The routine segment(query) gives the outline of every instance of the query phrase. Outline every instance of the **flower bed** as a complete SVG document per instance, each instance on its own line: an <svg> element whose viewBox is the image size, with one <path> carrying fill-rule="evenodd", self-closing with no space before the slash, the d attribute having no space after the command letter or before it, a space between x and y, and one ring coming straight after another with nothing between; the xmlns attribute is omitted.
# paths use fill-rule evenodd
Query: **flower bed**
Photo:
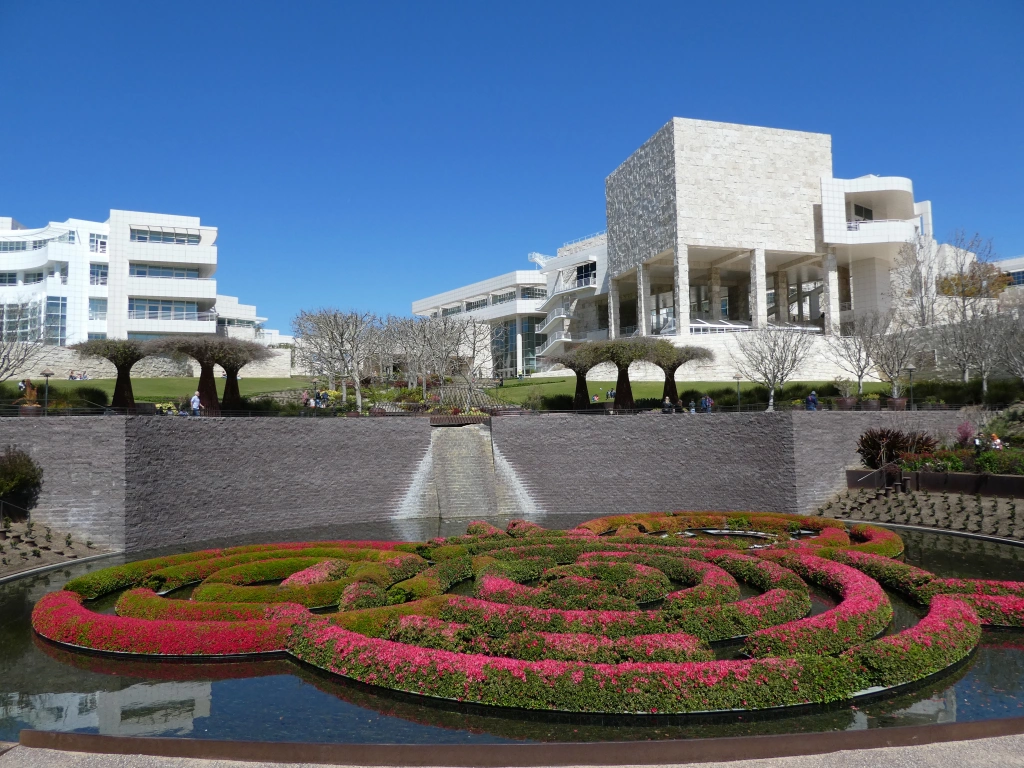
<svg viewBox="0 0 1024 768"><path fill-rule="evenodd" d="M1024 583L942 578L891 559L903 549L899 536L876 526L845 527L840 521L772 514L715 512L618 515L589 522L571 531L547 531L532 523L514 520L506 533L486 523L472 523L466 535L415 543L332 541L216 549L103 569L68 583L68 589L43 597L32 615L38 635L78 648L145 655L218 656L282 651L339 675L397 690L493 705L586 712L693 712L840 701L865 688L908 683L957 663L977 645L981 624L1024 627ZM926 617L909 630L875 640L892 616L883 585L931 607ZM714 661L708 642L744 637L749 660ZM810 618L809 582L840 597L836 607ZM93 613L82 600L124 588L113 616ZM142 585L164 590L199 581L190 600L166 600ZM446 594L454 584L475 578L475 598ZM708 535L705 530L769 534L755 538ZM315 616L308 609L335 605L339 613ZM761 592L742 600L738 581Z"/></svg>

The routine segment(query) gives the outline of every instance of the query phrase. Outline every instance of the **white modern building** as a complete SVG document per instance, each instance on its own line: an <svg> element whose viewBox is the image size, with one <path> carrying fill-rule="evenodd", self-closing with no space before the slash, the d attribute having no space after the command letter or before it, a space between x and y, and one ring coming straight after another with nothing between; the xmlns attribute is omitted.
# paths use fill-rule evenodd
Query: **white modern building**
<svg viewBox="0 0 1024 768"><path fill-rule="evenodd" d="M730 347L723 335L772 324L821 335L836 332L843 322L889 306L889 273L904 243L920 237L931 243L933 228L930 202L915 200L910 178L868 175L853 179L836 179L832 172L831 135L677 118L665 125L606 178L607 232L564 245L553 258L530 256L541 269L548 294L535 310L545 312L535 329L546 336L533 353L553 356L576 342L633 335L659 335L684 345L697 333L703 346ZM465 288L441 296L462 297ZM426 304L414 302L414 313ZM525 353L521 370L528 373Z"/></svg>
<svg viewBox="0 0 1024 768"><path fill-rule="evenodd" d="M0 329L5 335L26 338L42 333L48 345L65 346L89 339L110 338L147 339L175 334L220 333L275 344L290 343L290 338L262 328L254 306L239 304L237 298L217 294L217 228L203 225L198 217L111 210L107 222L72 219L38 228L26 228L11 218L0 217Z"/></svg>

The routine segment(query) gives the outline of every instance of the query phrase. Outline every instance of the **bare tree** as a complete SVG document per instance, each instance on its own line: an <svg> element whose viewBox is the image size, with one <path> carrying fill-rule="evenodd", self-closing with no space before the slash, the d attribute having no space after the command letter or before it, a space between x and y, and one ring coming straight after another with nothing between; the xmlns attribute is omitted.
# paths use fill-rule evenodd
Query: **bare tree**
<svg viewBox="0 0 1024 768"><path fill-rule="evenodd" d="M111 404L112 407L130 409L135 407L132 384L130 377L131 368L140 360L154 353L154 342L142 342L131 339L94 339L72 345L71 348L83 356L104 358L115 366L117 373Z"/></svg>
<svg viewBox="0 0 1024 768"><path fill-rule="evenodd" d="M999 362L1004 369L1024 382L1024 312L1017 311L999 316L997 327Z"/></svg>
<svg viewBox="0 0 1024 768"><path fill-rule="evenodd" d="M664 339L651 339L649 336L647 360L660 368L665 375L662 398L668 397L671 403L678 403L679 399L675 376L678 369L688 363L696 361L714 361L714 354L709 350L701 347L691 346L678 347Z"/></svg>
<svg viewBox="0 0 1024 768"><path fill-rule="evenodd" d="M883 379L890 384L892 397L899 397L903 392L902 376L907 364L911 362L919 346L918 332L906 318L894 310L880 316L879 335L875 338L873 353L876 366Z"/></svg>
<svg viewBox="0 0 1024 768"><path fill-rule="evenodd" d="M741 375L768 388L769 394L768 411L774 411L775 389L781 389L807 359L813 344L813 335L786 328L768 326L736 335L740 354L734 360Z"/></svg>
<svg viewBox="0 0 1024 768"><path fill-rule="evenodd" d="M970 358L973 368L977 370L982 382L982 394L987 395L989 378L999 363L1002 356L1002 331L1005 326L995 307L987 307L982 309L971 321L965 324L966 335L970 340Z"/></svg>
<svg viewBox="0 0 1024 768"><path fill-rule="evenodd" d="M856 380L858 394L863 394L863 384L865 376L874 368L873 356L877 340L889 322L888 317L877 313L869 313L843 326L843 333L825 336L826 346L825 354L831 361Z"/></svg>
<svg viewBox="0 0 1024 768"><path fill-rule="evenodd" d="M332 308L321 308L314 310L303 310L292 320L292 327L296 342L294 349L297 363L311 375L322 377L327 380L329 389L335 390L337 378L344 375L345 367L343 350L347 331L347 325L344 319L344 313Z"/></svg>
<svg viewBox="0 0 1024 768"><path fill-rule="evenodd" d="M30 365L40 352L43 345L43 338L40 328L41 308L37 303L18 301L0 305L0 383L7 380Z"/></svg>
<svg viewBox="0 0 1024 768"><path fill-rule="evenodd" d="M356 395L356 411L362 411L362 379L368 363L371 359L374 351L373 341L378 322L377 316L371 312L351 311L342 314L341 321L344 328L344 337L341 349L344 370L352 376Z"/></svg>
<svg viewBox="0 0 1024 768"><path fill-rule="evenodd" d="M937 244L933 238L922 233L902 245L890 271L890 292L893 304L908 315L914 325L925 327L935 322L938 284L940 276L940 267Z"/></svg>

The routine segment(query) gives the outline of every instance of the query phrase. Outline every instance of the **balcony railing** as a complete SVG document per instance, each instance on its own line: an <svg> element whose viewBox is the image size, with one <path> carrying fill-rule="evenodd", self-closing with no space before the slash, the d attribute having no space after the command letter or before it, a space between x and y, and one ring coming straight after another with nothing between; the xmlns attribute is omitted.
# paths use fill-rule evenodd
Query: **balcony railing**
<svg viewBox="0 0 1024 768"><path fill-rule="evenodd" d="M130 274L129 278L150 279L184 280L193 281L206 281L211 282L216 280L216 278L207 278L187 276L171 275L154 275Z"/></svg>
<svg viewBox="0 0 1024 768"><path fill-rule="evenodd" d="M564 342L573 341L570 333L566 331L558 331L549 335L546 343L535 353L538 355L542 355L550 348L558 342Z"/></svg>
<svg viewBox="0 0 1024 768"><path fill-rule="evenodd" d="M854 309L853 302L840 302L840 312L848 311L852 311Z"/></svg>
<svg viewBox="0 0 1024 768"><path fill-rule="evenodd" d="M909 220L893 219L882 219L878 220L867 220L847 221L847 231L859 231L864 226L869 226L874 224L891 223L901 223Z"/></svg>
<svg viewBox="0 0 1024 768"><path fill-rule="evenodd" d="M88 320L100 320L105 321L107 318L107 311L96 311L90 310L88 316Z"/></svg>
<svg viewBox="0 0 1024 768"><path fill-rule="evenodd" d="M560 293L597 285L597 277L592 275L587 277L579 278L560 283L556 285L554 293Z"/></svg>
<svg viewBox="0 0 1024 768"><path fill-rule="evenodd" d="M548 313L538 330L541 332L545 332L548 327L553 323L562 320L570 319L573 315L567 307L558 307Z"/></svg>
<svg viewBox="0 0 1024 768"><path fill-rule="evenodd" d="M191 312L147 310L130 310L128 313L128 320L154 320L177 321L216 321L218 316L216 312Z"/></svg>

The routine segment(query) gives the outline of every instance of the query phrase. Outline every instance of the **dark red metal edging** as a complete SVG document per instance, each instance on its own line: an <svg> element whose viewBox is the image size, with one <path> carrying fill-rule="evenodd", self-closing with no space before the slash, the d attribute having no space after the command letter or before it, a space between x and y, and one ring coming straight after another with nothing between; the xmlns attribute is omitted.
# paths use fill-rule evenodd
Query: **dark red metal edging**
<svg viewBox="0 0 1024 768"><path fill-rule="evenodd" d="M718 762L824 754L836 751L908 746L1024 734L1024 717L985 721L847 731L704 739L633 742L433 745L341 744L229 741L151 737L129 737L29 730L20 731L20 746L88 753L159 756L216 760L368 766L438 766L490 768L560 766L660 765L693 762Z"/></svg>

